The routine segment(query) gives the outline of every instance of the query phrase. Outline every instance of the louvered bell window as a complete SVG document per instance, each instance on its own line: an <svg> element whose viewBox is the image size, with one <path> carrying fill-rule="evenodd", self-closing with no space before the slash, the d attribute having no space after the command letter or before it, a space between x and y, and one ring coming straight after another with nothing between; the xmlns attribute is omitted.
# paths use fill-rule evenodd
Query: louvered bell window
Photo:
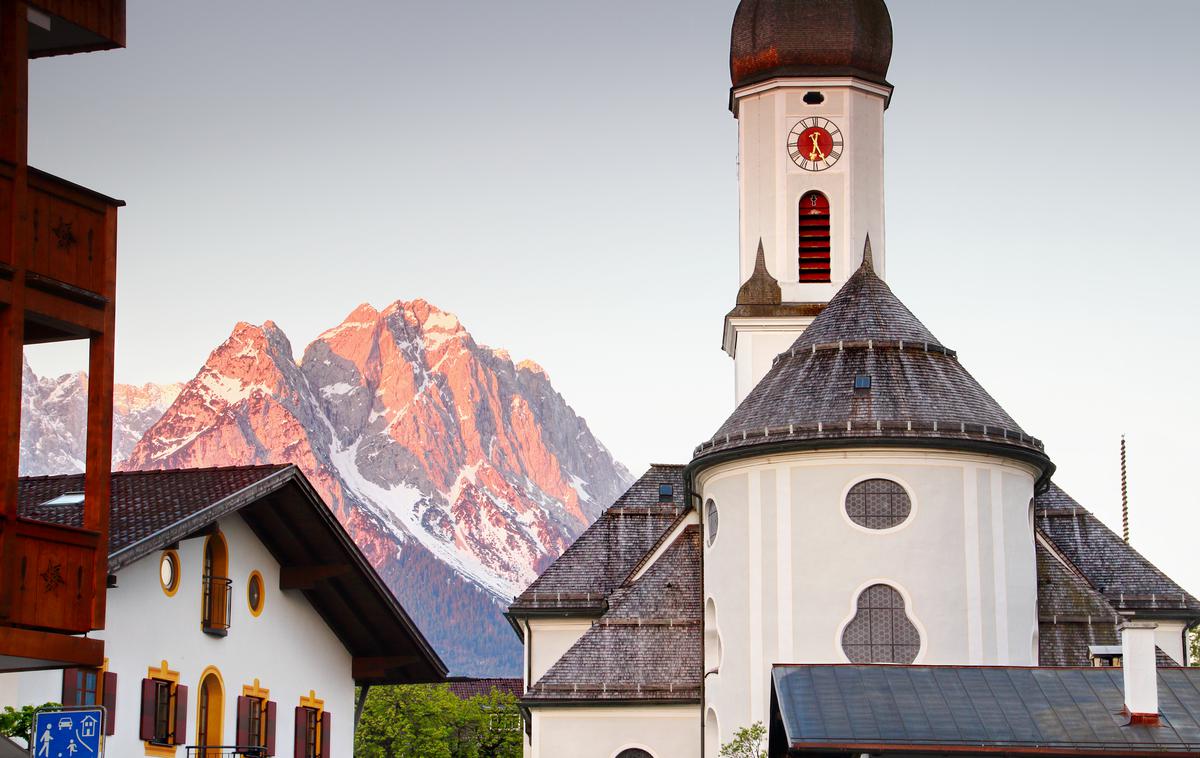
<svg viewBox="0 0 1200 758"><path fill-rule="evenodd" d="M820 192L810 191L801 198L799 205L798 225L799 229L798 251L799 259L799 282L831 282L831 219L829 199Z"/></svg>

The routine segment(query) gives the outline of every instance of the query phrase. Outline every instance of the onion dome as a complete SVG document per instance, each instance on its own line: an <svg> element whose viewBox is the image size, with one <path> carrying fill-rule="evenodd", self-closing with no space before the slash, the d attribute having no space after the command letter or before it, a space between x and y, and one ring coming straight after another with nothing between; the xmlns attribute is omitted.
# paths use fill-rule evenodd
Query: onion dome
<svg viewBox="0 0 1200 758"><path fill-rule="evenodd" d="M741 0L736 11L732 29L730 61L732 85L736 87L780 76L855 76L884 84L892 52L892 28L890 16L884 0Z"/></svg>
<svg viewBox="0 0 1200 758"><path fill-rule="evenodd" d="M712 437L696 449L692 469L729 458L753 456L783 450L820 447L897 445L971 450L1000 454L1035 464L1046 482L1054 467L1045 454L1042 442L1026 433L959 363L955 351L944 346L909 310L874 272L868 239L862 265L787 351L777 356L771 369Z"/></svg>

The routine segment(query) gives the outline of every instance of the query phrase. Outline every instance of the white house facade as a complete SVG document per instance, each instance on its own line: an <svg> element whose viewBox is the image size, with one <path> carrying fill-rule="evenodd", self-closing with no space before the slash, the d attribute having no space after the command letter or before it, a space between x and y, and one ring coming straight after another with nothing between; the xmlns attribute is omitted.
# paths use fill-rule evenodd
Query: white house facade
<svg viewBox="0 0 1200 758"><path fill-rule="evenodd" d="M352 756L356 684L441 680L446 670L300 473L293 465L218 469L113 474L113 530L104 669L72 669L0 675L0 699L6 704L103 704L108 710L107 753L114 756L219 756L239 750L248 755ZM47 518L48 502L70 491L76 476L21 480L22 502L26 509Z"/></svg>

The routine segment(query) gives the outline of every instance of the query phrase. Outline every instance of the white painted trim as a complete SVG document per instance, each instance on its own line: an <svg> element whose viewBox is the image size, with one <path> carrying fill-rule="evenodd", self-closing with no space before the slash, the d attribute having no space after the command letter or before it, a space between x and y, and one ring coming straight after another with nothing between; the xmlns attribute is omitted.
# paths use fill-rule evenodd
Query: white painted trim
<svg viewBox="0 0 1200 758"><path fill-rule="evenodd" d="M759 475L750 475L748 489L748 549L745 554L748 563L749 611L750 713L757 714L763 712L762 694L763 680L762 588L763 584L761 552L762 534L762 522L761 481Z"/></svg>
<svg viewBox="0 0 1200 758"><path fill-rule="evenodd" d="M777 644L778 654L781 660L793 660L794 641L792 539L792 496L790 471L785 467L776 467L776 537L777 561L782 570L777 572L778 639Z"/></svg>
<svg viewBox="0 0 1200 758"><path fill-rule="evenodd" d="M655 754L647 745L640 743L626 743L617 748L612 755L615 758L624 750L633 749L639 749L644 751L653 758L654 758Z"/></svg>
<svg viewBox="0 0 1200 758"><path fill-rule="evenodd" d="M917 630L920 638L920 646L912 665L921 664L926 654L928 642L928 635L924 626L916 616L913 601L907 590L894 580L886 578L876 578L860 584L851 595L849 614L838 627L834 641L835 652L844 664L851 662L845 654L842 645L842 638L846 627L857 616L858 610L857 600L866 588L878 584L882 584L890 587L901 594L905 607L905 615Z"/></svg>
<svg viewBox="0 0 1200 758"><path fill-rule="evenodd" d="M691 525L700 525L700 518L693 508L684 517L659 545L646 561L628 581L638 581L660 557L672 546L684 529Z"/></svg>
<svg viewBox="0 0 1200 758"><path fill-rule="evenodd" d="M892 95L892 88L853 77L779 77L743 87L732 92L732 99L735 116L736 116L740 100L776 89L803 89L808 90L846 88L880 96L886 100Z"/></svg>
<svg viewBox="0 0 1200 758"><path fill-rule="evenodd" d="M857 531L872 535L885 535L894 533L908 527L916 517L918 509L918 504L914 488L902 478L891 473L876 473L861 476L851 480L844 488L841 494L839 504L839 511L844 521ZM849 515L847 511L847 499L851 489L860 483L875 479L880 479L893 482L901 486L905 490L910 502L910 514L900 523L895 526L883 529L876 529L863 526L855 522Z"/></svg>
<svg viewBox="0 0 1200 758"><path fill-rule="evenodd" d="M862 448L844 449L822 448L764 455L723 462L701 472L697 477L698 491L702 492L710 485L727 478L766 466L781 464L794 467L843 465L862 465L868 461L877 465L882 461L885 465L922 466L935 467L953 465L961 467L967 464L992 466L1002 470L1039 477L1041 472L1038 468L1004 456L929 449L915 448Z"/></svg>
<svg viewBox="0 0 1200 758"><path fill-rule="evenodd" d="M1007 558L1006 553L1002 477L1000 472L990 472L993 552L993 577L995 589L996 617L996 660L999 665L1009 665L1011 658L1008 631L1008 595Z"/></svg>
<svg viewBox="0 0 1200 758"><path fill-rule="evenodd" d="M966 576L967 627L968 635L968 663L977 666L983 662L982 607L982 580L979 561L979 521L977 487L978 471L975 466L966 466L963 470L964 556Z"/></svg>

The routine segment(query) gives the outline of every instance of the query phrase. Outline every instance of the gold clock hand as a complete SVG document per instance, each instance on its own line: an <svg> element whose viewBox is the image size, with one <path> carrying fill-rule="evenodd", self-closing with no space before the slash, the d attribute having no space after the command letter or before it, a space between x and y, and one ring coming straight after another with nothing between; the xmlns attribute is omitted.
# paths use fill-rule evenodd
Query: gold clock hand
<svg viewBox="0 0 1200 758"><path fill-rule="evenodd" d="M809 155L809 161L815 161L819 159L824 160L826 156L820 148L819 145L819 133L811 133L810 137L812 144L812 150Z"/></svg>

